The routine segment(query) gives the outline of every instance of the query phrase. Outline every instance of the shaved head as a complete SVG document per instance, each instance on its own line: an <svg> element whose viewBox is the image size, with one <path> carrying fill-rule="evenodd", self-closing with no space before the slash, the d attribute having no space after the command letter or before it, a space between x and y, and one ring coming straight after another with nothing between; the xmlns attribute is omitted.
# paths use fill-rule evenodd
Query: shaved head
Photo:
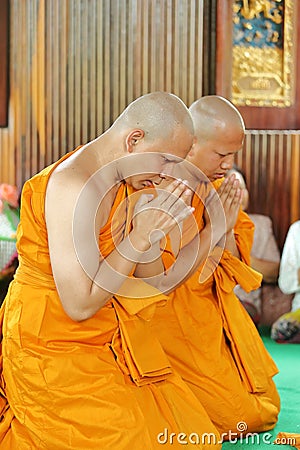
<svg viewBox="0 0 300 450"><path fill-rule="evenodd" d="M108 131L120 148L119 142L123 142L123 154L127 156L126 160L122 159L122 177L136 189L141 189L151 182L160 183L163 178L162 174L171 174L174 165L186 157L192 147L194 140L194 130L192 117L187 107L180 98L171 93L161 92L153 92L138 98L127 106ZM139 174L129 175L135 165ZM142 160L140 154L144 155Z"/></svg>
<svg viewBox="0 0 300 450"><path fill-rule="evenodd" d="M193 121L188 109L181 99L173 94L164 92L153 92L140 97L131 103L116 120L114 125L124 127L128 129L138 128L143 130L145 134L145 139L149 142L159 139L175 139L179 129L184 128L189 134L194 135Z"/></svg>
<svg viewBox="0 0 300 450"><path fill-rule="evenodd" d="M221 134L225 139L232 130L240 134L242 140L243 138L245 129L244 122L241 115L235 106L226 99L220 96L212 95L203 97L195 101L189 108L193 119L194 124L195 134L198 139L207 141L213 139L216 135L220 136Z"/></svg>
<svg viewBox="0 0 300 450"><path fill-rule="evenodd" d="M188 156L188 160L201 169L208 178L213 181L218 178L222 178L228 170L232 168L235 154L242 148L244 139L245 129L244 122L241 115L235 106L231 102L224 98L216 95L201 97L191 105L189 109L193 119L196 142Z"/></svg>

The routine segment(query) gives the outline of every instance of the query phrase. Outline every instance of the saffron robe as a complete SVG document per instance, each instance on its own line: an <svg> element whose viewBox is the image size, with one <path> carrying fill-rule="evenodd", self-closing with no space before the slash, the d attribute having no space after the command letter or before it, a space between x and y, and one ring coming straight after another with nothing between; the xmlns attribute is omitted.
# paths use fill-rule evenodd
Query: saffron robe
<svg viewBox="0 0 300 450"><path fill-rule="evenodd" d="M230 438L228 432L259 432L273 428L276 424L280 407L280 400L272 377L279 371L266 349L250 317L233 292L235 285L240 284L247 292L258 287L261 282L261 275L250 268L250 256L254 227L246 213L240 211L234 231L237 247L241 257L241 261L228 251L217 247L210 255L206 263L200 267L189 279L170 294L166 305L157 307L152 325L172 365L187 383L204 406L209 416L225 440ZM207 186L207 193L201 185L201 198L195 195L193 199L194 215L200 230L204 227L203 216L204 207L202 200L207 195L211 187ZM183 231L182 242L191 238L188 225ZM219 182L214 182L214 187L218 188Z"/></svg>
<svg viewBox="0 0 300 450"><path fill-rule="evenodd" d="M185 448L208 450L220 449L218 433L201 404L191 390L173 370L159 342L149 327L156 305L166 302L166 297L138 279L136 285L129 284L129 294L149 293L149 298L126 298L116 295L91 318L79 323L69 319L62 306L52 274L47 238L44 207L47 182L58 161L25 183L22 195L21 222L17 234L17 245L20 264L1 310L2 348L0 390L0 450L79 450L94 449L119 450L160 449L162 441L168 449L182 449L181 439L187 441ZM102 254L108 254L114 247L111 232L111 221L118 205L128 194L125 184L120 186L107 224L100 232L100 246ZM214 437L209 443L201 438L203 433L211 433Z"/></svg>

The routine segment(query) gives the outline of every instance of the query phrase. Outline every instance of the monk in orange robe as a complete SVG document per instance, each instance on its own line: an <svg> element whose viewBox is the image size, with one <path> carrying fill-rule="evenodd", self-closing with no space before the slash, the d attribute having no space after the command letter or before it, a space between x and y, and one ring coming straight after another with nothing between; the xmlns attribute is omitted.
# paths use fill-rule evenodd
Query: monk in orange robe
<svg viewBox="0 0 300 450"><path fill-rule="evenodd" d="M158 449L162 447L173 449L185 448L207 450L221 449L219 433L192 390L173 369L150 325L156 306L166 302L166 297L149 284L131 277L137 264L161 238L157 230L167 234L174 228L174 217L180 224L192 211L188 206L192 195L184 183L174 182L155 198L145 195L132 207L129 189L138 190L153 183L160 183L163 172L186 156L193 142L193 123L187 107L174 94L154 93L143 96L129 105L108 131L93 141L69 154L25 183L22 194L21 220L17 234L19 266L1 310L2 346L0 391L0 450L68 450L96 449L117 450Z"/></svg>
<svg viewBox="0 0 300 450"><path fill-rule="evenodd" d="M158 307L152 322L154 329L172 365L187 383L196 396L202 403L224 440L236 437L245 432L259 432L272 429L276 424L280 407L279 397L272 378L278 371L275 364L267 352L251 319L233 292L235 285L239 284L247 291L258 288L262 276L250 268L250 256L254 227L248 216L240 210L237 217L227 217L232 223L232 228L224 230L225 245L219 244L212 249L205 264L201 265L197 272L169 295L170 300L162 307ZM235 154L242 148L244 133L244 126L242 118L234 106L224 98L216 96L206 96L195 102L190 108L194 123L195 133L197 141L186 159L203 171L211 183L197 187L192 203L195 208L194 216L199 226L201 243L201 230L210 219L204 211L204 201L212 188L218 189L223 198L226 185L223 181L226 172L232 167ZM186 166L175 166L174 174L183 178L192 179L187 172ZM190 238L190 227L185 225L181 239L181 245ZM172 250L177 253L179 244L174 238Z"/></svg>

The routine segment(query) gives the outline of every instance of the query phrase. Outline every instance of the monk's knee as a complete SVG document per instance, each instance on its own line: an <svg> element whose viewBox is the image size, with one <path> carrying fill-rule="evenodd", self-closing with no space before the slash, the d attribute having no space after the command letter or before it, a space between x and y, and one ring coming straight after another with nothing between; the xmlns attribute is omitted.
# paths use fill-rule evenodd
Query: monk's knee
<svg viewBox="0 0 300 450"><path fill-rule="evenodd" d="M222 420L215 424L217 427L224 440L230 440L230 435L240 437L248 433L262 432L270 430L274 428L278 420L278 416L280 409L280 399L275 385L272 380L266 393L249 394L248 401L243 400L243 405L237 406L236 411L232 411Z"/></svg>

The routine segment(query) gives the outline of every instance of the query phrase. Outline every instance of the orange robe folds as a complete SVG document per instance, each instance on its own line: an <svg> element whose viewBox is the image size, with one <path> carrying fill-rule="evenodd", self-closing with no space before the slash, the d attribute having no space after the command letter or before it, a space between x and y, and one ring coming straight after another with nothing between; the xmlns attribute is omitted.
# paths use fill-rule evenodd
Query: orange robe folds
<svg viewBox="0 0 300 450"><path fill-rule="evenodd" d="M134 299L116 296L91 318L79 323L70 319L63 310L54 281L51 268L44 215L45 190L50 174L59 162L34 177L25 184L22 197L21 225L18 230L18 248L20 264L1 310L2 344L0 391L0 450L68 450L117 450L132 450L168 448L177 450L183 448L209 450L220 448L219 435L200 402L180 376L175 373L158 340L150 327L151 319L157 306L166 303L166 297L153 288L139 280L134 285L128 281L128 294L149 293L149 298ZM113 248L111 233L111 220L118 204L127 197L127 188L123 184L118 192L108 223L100 232L100 249L107 255ZM203 439L203 433L211 434L210 438Z"/></svg>
<svg viewBox="0 0 300 450"><path fill-rule="evenodd" d="M284 445L284 444L291 445L297 449L300 450L300 434L290 433L285 432L281 432L279 433L278 433L274 442L273 443L273 444Z"/></svg>
<svg viewBox="0 0 300 450"><path fill-rule="evenodd" d="M261 281L261 276L249 267L251 245L254 227L247 215L241 211L235 228L235 237L241 260L233 256L228 250L222 251L214 250L204 267L200 267L192 277L170 294L168 304L158 306L152 324L157 335L174 369L180 374L203 405L209 416L225 439L230 439L229 432L253 431L264 431L272 428L276 425L280 404L279 397L272 378L278 371L273 361L267 352L251 319L233 292L234 285L239 284L247 291L257 288ZM194 202L196 219L199 227L203 228L203 203L195 196ZM206 271L211 267L216 267L213 272ZM199 281L199 275L205 278L204 282Z"/></svg>

